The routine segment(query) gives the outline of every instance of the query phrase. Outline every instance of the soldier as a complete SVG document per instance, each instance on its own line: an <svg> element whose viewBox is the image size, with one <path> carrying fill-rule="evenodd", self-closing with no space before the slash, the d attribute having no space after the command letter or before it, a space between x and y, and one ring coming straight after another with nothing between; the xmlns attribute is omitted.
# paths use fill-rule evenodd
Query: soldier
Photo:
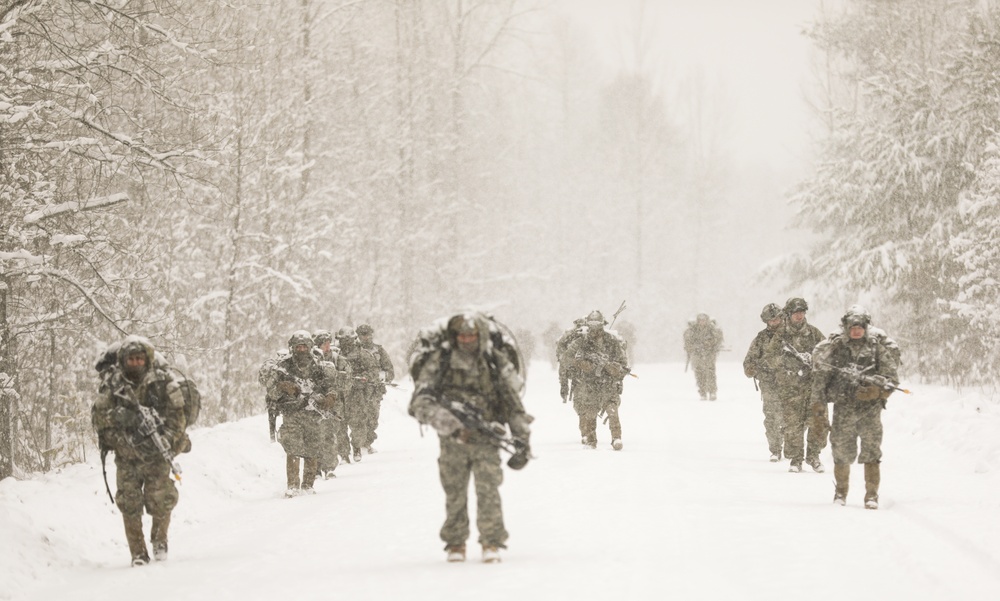
<svg viewBox="0 0 1000 601"><path fill-rule="evenodd" d="M688 358L694 370L698 389L701 400L709 399L713 401L717 399L716 358L723 345L723 333L714 320L704 313L699 313L694 322L689 322L688 327L684 334L684 348Z"/></svg>
<svg viewBox="0 0 1000 601"><path fill-rule="evenodd" d="M291 336L288 343L290 356L277 363L274 385L275 406L282 416L282 424L279 431L279 441L286 453L286 475L287 487L285 496L289 498L302 494L315 494L313 487L319 469L319 462L323 451L324 421L338 418L333 412L335 397L332 393L333 383L329 377L330 364L320 361L313 352L313 338L307 330L297 330ZM302 470L300 475L300 457Z"/></svg>
<svg viewBox="0 0 1000 601"><path fill-rule="evenodd" d="M277 368L280 361L290 356L290 354L287 349L280 349L275 356L267 359L263 362L258 372L258 382L265 390L265 403L268 415L269 435L272 442L277 442L277 419L279 412L276 405L277 399L277 390L274 385L277 380L278 371Z"/></svg>
<svg viewBox="0 0 1000 601"><path fill-rule="evenodd" d="M155 363L156 356L152 344L145 337L130 335L118 347L114 363L103 370L99 396L92 408L92 423L97 433L102 457L113 450L115 456L117 493L114 500L121 512L133 567L146 565L150 560L143 534L142 513L144 508L152 517L150 540L155 561L166 561L168 552L168 530L172 511L180 498L171 476L171 471L179 480L179 469L173 462L173 455L190 450L190 441L185 433L187 424L184 395L179 385L168 371Z"/></svg>
<svg viewBox="0 0 1000 601"><path fill-rule="evenodd" d="M394 379L394 368L390 356L383 346L373 342L373 328L367 324L361 324L356 329L361 351L370 355L378 365L377 374L377 379L369 382L371 393L369 403L366 407L368 440L364 448L367 453L372 454L376 452L372 445L377 436L377 429L379 424L381 403L387 391L386 385L392 383Z"/></svg>
<svg viewBox="0 0 1000 601"><path fill-rule="evenodd" d="M573 406L578 415L582 445L596 449L597 442L596 421L601 414L607 414L605 422L609 423L612 440L612 448L617 451L623 448L619 407L621 403L622 381L629 372L623 342L616 334L605 330L607 323L601 312L594 310L586 318L586 334L571 343L564 354L573 372Z"/></svg>
<svg viewBox="0 0 1000 601"><path fill-rule="evenodd" d="M349 435L341 444L342 450L352 452L354 462L361 461L362 449L371 445L372 435L369 430L370 422L369 416L376 385L379 381L379 364L372 354L361 349L356 332L348 327L342 327L336 335L342 354L351 365L352 373L352 382L345 401L345 416L346 424L349 429Z"/></svg>
<svg viewBox="0 0 1000 601"><path fill-rule="evenodd" d="M770 340L764 353L765 361L775 375L778 395L781 399L784 440L784 452L790 463L789 472L797 473L802 471L803 454L807 463L817 472L824 472L819 456L826 444L829 427L824 403L822 415L810 420L809 400L811 393L811 354L816 345L824 338L819 329L807 322L806 315L809 306L803 298L794 297L788 299L783 309L784 321Z"/></svg>
<svg viewBox="0 0 1000 601"><path fill-rule="evenodd" d="M888 398L898 383L898 346L881 331L872 327L870 315L862 307L852 306L841 319L842 332L831 335L816 348L813 354L814 373L811 392L814 416L824 414L827 403L833 403L833 419L830 439L834 462L835 491L834 502L845 506L849 486L850 466L855 460L864 465L865 487L864 507L874 510L878 508L882 430L881 414ZM862 380L861 375L874 378L875 382Z"/></svg>
<svg viewBox="0 0 1000 601"><path fill-rule="evenodd" d="M781 460L783 444L783 432L781 398L777 393L775 375L765 360L765 351L769 342L774 336L782 322L781 307L774 303L768 303L762 310L760 318L767 325L756 336L752 342L744 359L743 366L746 377L754 379L755 386L761 393L765 432L770 454L770 462L777 462Z"/></svg>
<svg viewBox="0 0 1000 601"><path fill-rule="evenodd" d="M446 519L440 531L449 562L465 561L466 541L470 533L467 497L470 475L474 476L477 501L477 525L484 563L500 562L499 549L504 548L508 535L504 525L499 488L503 478L498 447L481 432L469 430L449 408L455 404L465 411L480 413L483 421L505 430L504 423L527 450L531 417L525 413L521 400L523 385L518 351L513 346L513 339L504 337L495 321L479 313L463 313L451 317L434 340L411 357L411 374L416 385L408 412L421 423L430 425L438 432L440 440L439 473L446 497Z"/></svg>
<svg viewBox="0 0 1000 601"><path fill-rule="evenodd" d="M323 437L323 451L319 458L319 475L326 479L335 477L334 471L339 464L338 455L340 450L339 437L345 427L344 399L351 385L351 365L340 353L340 349L332 346L333 336L328 330L317 330L313 335L314 350L325 367L331 388L330 392L335 397L331 411L337 418L320 421Z"/></svg>
<svg viewBox="0 0 1000 601"><path fill-rule="evenodd" d="M573 363L572 358L565 355L566 351L572 343L577 339L584 336L586 332L586 318L579 318L574 321L574 326L563 333L556 342L556 354L558 365L558 371L560 386L560 395L565 403L567 402L570 394L570 382L572 379L573 371L571 364Z"/></svg>

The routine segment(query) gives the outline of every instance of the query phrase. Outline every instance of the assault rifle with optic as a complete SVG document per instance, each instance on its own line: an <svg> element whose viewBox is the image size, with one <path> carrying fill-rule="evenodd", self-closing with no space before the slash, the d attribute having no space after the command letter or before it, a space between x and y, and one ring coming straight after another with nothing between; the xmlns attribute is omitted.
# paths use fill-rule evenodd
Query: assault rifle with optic
<svg viewBox="0 0 1000 601"><path fill-rule="evenodd" d="M784 341L782 349L785 353L795 358L803 367L797 372L799 376L805 376L809 374L813 367L812 362L812 357L810 353L802 352L797 351L790 343Z"/></svg>
<svg viewBox="0 0 1000 601"><path fill-rule="evenodd" d="M592 363L595 367L594 373L598 373L605 371L605 367L610 364L614 364L618 370L623 370L625 374L638 379L638 375L631 372L628 367L617 362L612 362L607 354L596 352L585 352L577 354L576 359Z"/></svg>
<svg viewBox="0 0 1000 601"><path fill-rule="evenodd" d="M142 405L138 405L140 417L138 432L142 438L149 437L157 449L170 466L173 477L179 482L181 478L181 468L175 459L171 443L164 433L165 423L162 417L152 408Z"/></svg>
<svg viewBox="0 0 1000 601"><path fill-rule="evenodd" d="M507 464L511 468L517 470L522 469L531 457L527 442L515 436L507 436L507 427L498 422L485 422L482 410L468 404L457 401L452 401L441 405L459 420L466 429L476 432L484 436L494 445L511 454Z"/></svg>
<svg viewBox="0 0 1000 601"><path fill-rule="evenodd" d="M893 390L902 392L905 394L912 394L911 390L898 387L890 379L881 375L864 373L867 371L874 368L874 364L862 369L857 364L851 363L844 367L838 367L828 363L822 362L817 362L817 364L824 367L838 372L853 386L876 386L884 390Z"/></svg>
<svg viewBox="0 0 1000 601"><path fill-rule="evenodd" d="M139 422L137 432L140 439L150 438L156 448L165 461L170 465L172 474L175 480L181 481L181 467L176 461L171 442L165 434L166 426L162 417L152 408L138 403L133 396L123 386L120 390L114 391L114 395L136 408L139 414ZM130 442L134 448L138 443L130 438Z"/></svg>

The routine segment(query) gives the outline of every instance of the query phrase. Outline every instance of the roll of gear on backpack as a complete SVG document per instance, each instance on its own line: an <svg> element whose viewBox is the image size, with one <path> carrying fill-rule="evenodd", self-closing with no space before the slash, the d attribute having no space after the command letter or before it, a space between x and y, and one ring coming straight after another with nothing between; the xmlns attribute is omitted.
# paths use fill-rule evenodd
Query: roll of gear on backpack
<svg viewBox="0 0 1000 601"><path fill-rule="evenodd" d="M515 470L523 469L531 457L528 445L523 440L507 434L507 427L495 422L491 423L484 420L480 410L458 403L442 404L442 406L454 415L467 429L478 432L499 448L511 454L507 462L508 467ZM504 325L487 315L478 312L477 317L486 324L493 353L502 353L514 367L523 383L526 378L526 364L512 332ZM445 319L435 322L434 326L420 331L415 345L409 357L409 370L411 378L415 380L421 368L435 350L443 349L443 344L448 338L447 327L449 322ZM515 396L519 399L523 398L524 390L523 384L519 390L511 390L507 386L507 393Z"/></svg>
<svg viewBox="0 0 1000 601"><path fill-rule="evenodd" d="M154 350L154 361L150 369L160 369L166 371L178 385L184 398L185 429L197 421L201 407L201 395L196 383L178 368L168 363L160 353ZM118 363L118 354L123 343L110 344L101 355L95 366L99 376L102 386L108 383L114 368ZM139 427L154 438L154 443L158 443L157 437L162 435L163 419L153 410L139 413L144 422L148 421L145 428ZM174 453L169 449L157 444L158 449L169 464L176 480L180 481L180 468L174 459ZM111 503L116 504L107 480L106 459L109 449L101 449L102 474ZM184 452L190 451L190 439L188 439L188 447Z"/></svg>

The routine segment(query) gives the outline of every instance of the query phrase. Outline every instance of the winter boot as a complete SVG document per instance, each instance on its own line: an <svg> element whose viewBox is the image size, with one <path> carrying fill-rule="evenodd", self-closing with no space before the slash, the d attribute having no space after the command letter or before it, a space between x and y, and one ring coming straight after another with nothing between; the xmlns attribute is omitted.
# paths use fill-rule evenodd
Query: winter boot
<svg viewBox="0 0 1000 601"><path fill-rule="evenodd" d="M319 462L317 458L303 458L303 472L301 488L304 491L312 491L319 468Z"/></svg>
<svg viewBox="0 0 1000 601"><path fill-rule="evenodd" d="M499 563L501 560L498 547L492 545L484 544L483 547L483 552L482 561L485 563Z"/></svg>
<svg viewBox="0 0 1000 601"><path fill-rule="evenodd" d="M619 451L623 448L623 444L621 439L619 438L615 438L612 442L612 447L615 451Z"/></svg>
<svg viewBox="0 0 1000 601"><path fill-rule="evenodd" d="M880 483L880 463L868 463L864 464L865 468L865 484L866 488L865 499L865 508L874 510L878 509L878 490Z"/></svg>
<svg viewBox="0 0 1000 601"><path fill-rule="evenodd" d="M811 466L814 471L818 473L824 473L825 469L819 458L815 457L816 458L807 458L806 463Z"/></svg>
<svg viewBox="0 0 1000 601"><path fill-rule="evenodd" d="M802 465L801 461L797 462L791 462L788 471L791 473L800 473L802 470Z"/></svg>
<svg viewBox="0 0 1000 601"><path fill-rule="evenodd" d="M849 486L850 464L834 463L835 491L834 502L842 506L846 504L846 498Z"/></svg>
<svg viewBox="0 0 1000 601"><path fill-rule="evenodd" d="M153 558L157 561L167 561L168 553L167 533L170 523L170 513L160 516L154 516L152 520L151 534L150 538L153 550Z"/></svg>
<svg viewBox="0 0 1000 601"><path fill-rule="evenodd" d="M455 544L446 546L447 556L447 562L464 562L466 558L466 548L465 544Z"/></svg>
<svg viewBox="0 0 1000 601"><path fill-rule="evenodd" d="M131 566L142 566L148 564L150 560L144 538L141 513L124 515L123 513L123 519L126 537L131 555Z"/></svg>

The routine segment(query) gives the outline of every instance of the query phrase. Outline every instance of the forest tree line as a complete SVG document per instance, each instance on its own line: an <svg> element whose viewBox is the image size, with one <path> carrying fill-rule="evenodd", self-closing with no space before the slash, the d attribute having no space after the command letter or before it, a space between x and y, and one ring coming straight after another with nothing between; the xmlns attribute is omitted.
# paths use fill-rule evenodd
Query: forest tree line
<svg viewBox="0 0 1000 601"><path fill-rule="evenodd" d="M756 211L726 161L723 123L693 119L706 91L689 88L679 103L640 68L594 79L589 41L566 20L527 0L397 0L383 1L2 0L0 12L0 478L85 460L94 448L88 415L96 385L94 362L106 345L132 333L148 336L165 356L196 376L206 396L201 425L241 418L264 410L256 372L262 360L284 346L291 331L371 323L400 366L417 327L469 303L492 309L539 333L552 318L568 325L578 311L626 297L643 340L678 339L685 314L729 292L733 273L749 282L762 276L753 253L729 251L724 243L749 226ZM999 312L995 278L998 186L996 60L1000 39L995 6L971 0L942 6L935 2L849 3L844 11L822 16L808 32L824 57L819 113L827 126L815 172L790 197L803 226L819 233L817 246L764 269L774 290L808 290L832 306L860 298L873 306L877 321L898 338L915 373L961 385L996 383ZM647 342L641 358L660 360L670 353ZM632 51L643 55L651 32L639 30Z"/></svg>

